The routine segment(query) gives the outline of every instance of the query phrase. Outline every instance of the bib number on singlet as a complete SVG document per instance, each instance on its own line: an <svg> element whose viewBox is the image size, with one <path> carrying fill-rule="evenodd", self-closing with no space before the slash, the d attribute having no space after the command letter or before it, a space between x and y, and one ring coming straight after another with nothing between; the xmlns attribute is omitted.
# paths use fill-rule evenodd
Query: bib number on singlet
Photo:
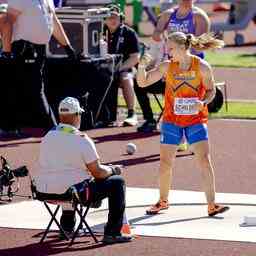
<svg viewBox="0 0 256 256"><path fill-rule="evenodd" d="M174 103L174 114L179 115L194 115L198 114L198 109L197 111L196 103L198 102L198 98L196 97L194 98L175 98Z"/></svg>

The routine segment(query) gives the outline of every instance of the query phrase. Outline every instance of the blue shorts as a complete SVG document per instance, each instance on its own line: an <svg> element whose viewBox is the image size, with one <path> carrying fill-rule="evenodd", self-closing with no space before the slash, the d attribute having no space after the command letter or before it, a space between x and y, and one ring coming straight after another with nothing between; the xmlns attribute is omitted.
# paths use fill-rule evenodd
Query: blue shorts
<svg viewBox="0 0 256 256"><path fill-rule="evenodd" d="M206 140L208 140L208 131L207 124L197 124L189 126L184 127L175 125L175 124L163 122L161 125L160 132L160 143L163 144L179 145L181 142L184 135L186 139L189 144L191 144Z"/></svg>

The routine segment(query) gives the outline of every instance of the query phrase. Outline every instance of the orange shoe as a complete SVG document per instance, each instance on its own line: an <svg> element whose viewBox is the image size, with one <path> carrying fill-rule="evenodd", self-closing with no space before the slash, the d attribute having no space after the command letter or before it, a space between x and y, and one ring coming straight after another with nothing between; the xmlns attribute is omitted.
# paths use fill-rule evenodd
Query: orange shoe
<svg viewBox="0 0 256 256"><path fill-rule="evenodd" d="M164 210L169 208L168 201L169 200L159 200L156 204L152 206L147 210L146 209L146 214L151 215L153 215L159 213L159 211Z"/></svg>
<svg viewBox="0 0 256 256"><path fill-rule="evenodd" d="M208 215L210 216L214 216L218 214L223 213L229 210L230 208L227 206L220 205L213 203L212 204L208 204Z"/></svg>

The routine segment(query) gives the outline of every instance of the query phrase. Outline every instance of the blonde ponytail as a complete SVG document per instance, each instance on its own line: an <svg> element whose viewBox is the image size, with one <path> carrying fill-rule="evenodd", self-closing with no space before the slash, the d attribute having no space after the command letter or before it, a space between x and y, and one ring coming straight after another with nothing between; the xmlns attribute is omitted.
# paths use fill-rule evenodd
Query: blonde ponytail
<svg viewBox="0 0 256 256"><path fill-rule="evenodd" d="M187 34L187 35L182 32L173 32L175 33L171 33L168 35L168 39L175 42L180 45L184 44L186 49L187 49L191 47L196 50L201 51L212 49L216 49L224 47L224 41L218 39L211 33L206 33L201 35L197 37L192 34Z"/></svg>
<svg viewBox="0 0 256 256"><path fill-rule="evenodd" d="M187 35L188 47L191 47L196 50L201 51L212 49L216 49L223 48L224 46L224 41L222 40L217 39L212 33L206 33L196 37L194 35L190 34Z"/></svg>

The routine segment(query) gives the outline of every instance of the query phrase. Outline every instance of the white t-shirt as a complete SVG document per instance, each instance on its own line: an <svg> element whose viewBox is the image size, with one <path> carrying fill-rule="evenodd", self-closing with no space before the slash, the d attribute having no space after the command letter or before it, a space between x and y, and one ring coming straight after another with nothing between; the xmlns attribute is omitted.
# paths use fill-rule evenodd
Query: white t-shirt
<svg viewBox="0 0 256 256"><path fill-rule="evenodd" d="M37 44L47 44L52 36L53 30L54 24L53 26L53 21L54 5L53 0L8 0L8 8L12 8L21 12L14 24L13 31L13 36L12 41L22 40L21 39Z"/></svg>
<svg viewBox="0 0 256 256"><path fill-rule="evenodd" d="M93 162L99 158L93 141L86 135L83 137L80 136L80 132L74 127L66 124L59 124L59 125L47 133L47 134L42 140L40 147L38 176L35 179L35 183L38 191L48 193L55 193L59 194L63 193L72 185L80 182L90 177L90 176L86 169L86 164Z"/></svg>

